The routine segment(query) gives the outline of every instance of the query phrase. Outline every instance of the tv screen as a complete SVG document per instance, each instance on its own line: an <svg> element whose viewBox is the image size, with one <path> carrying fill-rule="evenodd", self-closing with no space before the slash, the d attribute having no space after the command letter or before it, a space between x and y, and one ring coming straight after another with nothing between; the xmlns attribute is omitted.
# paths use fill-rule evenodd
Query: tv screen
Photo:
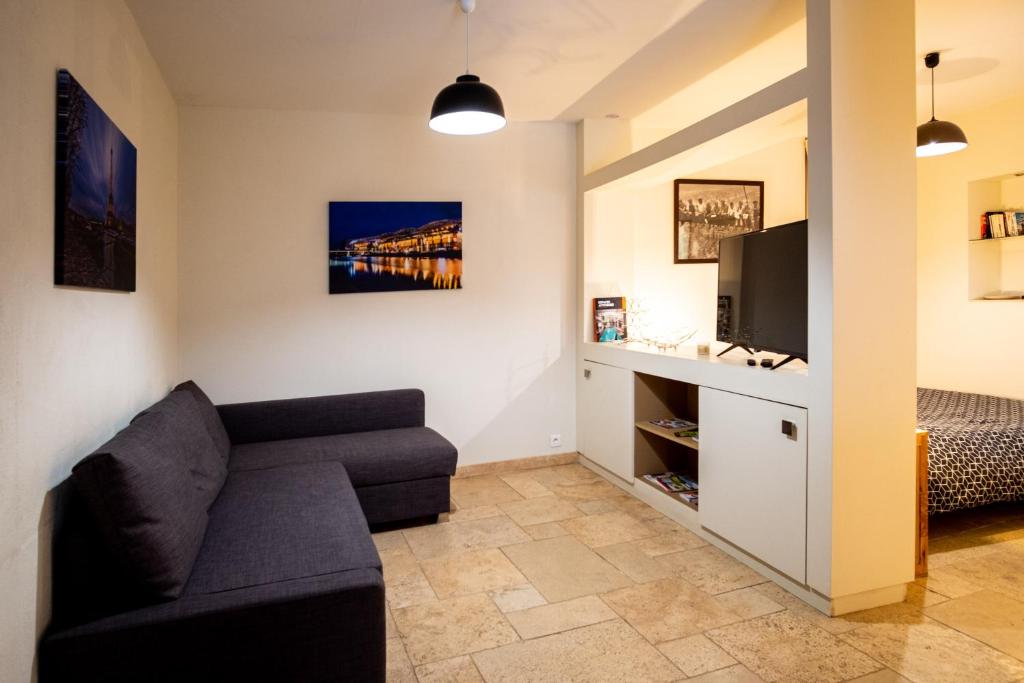
<svg viewBox="0 0 1024 683"><path fill-rule="evenodd" d="M807 360L807 221L805 220L721 240L719 244L719 266L717 340L755 350L786 354Z"/></svg>

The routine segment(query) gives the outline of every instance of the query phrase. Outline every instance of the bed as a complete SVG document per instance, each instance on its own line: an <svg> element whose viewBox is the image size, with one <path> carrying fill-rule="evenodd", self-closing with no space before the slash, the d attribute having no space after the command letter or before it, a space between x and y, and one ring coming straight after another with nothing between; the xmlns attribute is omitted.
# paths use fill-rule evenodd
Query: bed
<svg viewBox="0 0 1024 683"><path fill-rule="evenodd" d="M1024 500L1024 401L958 392L918 388L918 428L928 432L928 513L932 514L970 508L997 502Z"/></svg>

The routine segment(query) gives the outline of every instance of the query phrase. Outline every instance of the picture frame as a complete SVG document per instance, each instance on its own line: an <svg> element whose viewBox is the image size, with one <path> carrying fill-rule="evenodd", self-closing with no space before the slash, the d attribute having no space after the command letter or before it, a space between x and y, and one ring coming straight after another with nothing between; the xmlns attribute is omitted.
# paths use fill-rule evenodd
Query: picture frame
<svg viewBox="0 0 1024 683"><path fill-rule="evenodd" d="M673 186L673 262L677 264L690 263L718 263L718 240L764 229L764 182L752 180L675 179Z"/></svg>

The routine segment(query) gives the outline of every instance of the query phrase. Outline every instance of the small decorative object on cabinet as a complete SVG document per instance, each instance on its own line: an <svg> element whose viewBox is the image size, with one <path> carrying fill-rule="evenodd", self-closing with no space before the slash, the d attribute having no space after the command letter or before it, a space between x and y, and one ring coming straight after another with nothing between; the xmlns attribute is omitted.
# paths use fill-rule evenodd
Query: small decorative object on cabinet
<svg viewBox="0 0 1024 683"><path fill-rule="evenodd" d="M128 291L136 290L136 188L137 152L135 147L68 71L62 69L57 72L54 284Z"/></svg>
<svg viewBox="0 0 1024 683"><path fill-rule="evenodd" d="M763 229L764 201L764 181L681 179L674 182L674 263L718 263L718 243L720 239Z"/></svg>
<svg viewBox="0 0 1024 683"><path fill-rule="evenodd" d="M442 289L462 289L462 202L331 202L329 206L329 290L330 294Z"/></svg>

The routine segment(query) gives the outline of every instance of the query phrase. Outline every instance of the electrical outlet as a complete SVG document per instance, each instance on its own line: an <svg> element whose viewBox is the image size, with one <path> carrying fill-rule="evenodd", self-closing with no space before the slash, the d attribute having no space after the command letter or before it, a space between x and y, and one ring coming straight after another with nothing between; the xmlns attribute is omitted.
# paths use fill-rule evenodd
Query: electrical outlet
<svg viewBox="0 0 1024 683"><path fill-rule="evenodd" d="M562 446L561 435L559 434L551 434L549 437L549 447L554 448Z"/></svg>

